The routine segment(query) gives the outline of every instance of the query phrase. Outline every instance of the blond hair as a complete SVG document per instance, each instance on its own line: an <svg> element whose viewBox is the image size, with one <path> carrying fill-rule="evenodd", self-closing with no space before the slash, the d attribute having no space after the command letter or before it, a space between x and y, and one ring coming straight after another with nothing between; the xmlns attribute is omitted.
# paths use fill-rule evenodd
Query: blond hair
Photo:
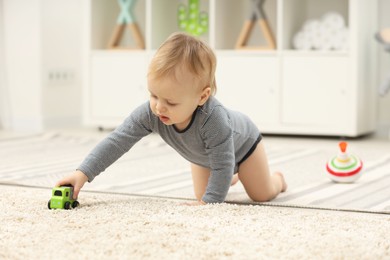
<svg viewBox="0 0 390 260"><path fill-rule="evenodd" d="M177 68L184 68L199 79L199 83L204 87L210 87L212 96L216 91L215 73L216 67L216 58L214 53L208 45L202 41L194 37L184 33L174 33L159 47L150 64L149 69L148 76L158 79L158 78L167 76L174 77Z"/></svg>

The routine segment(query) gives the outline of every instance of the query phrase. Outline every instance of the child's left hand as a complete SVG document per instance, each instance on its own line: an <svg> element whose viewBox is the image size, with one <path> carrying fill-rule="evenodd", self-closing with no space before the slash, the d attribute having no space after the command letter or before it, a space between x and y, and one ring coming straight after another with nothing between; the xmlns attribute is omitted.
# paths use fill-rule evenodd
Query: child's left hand
<svg viewBox="0 0 390 260"><path fill-rule="evenodd" d="M190 206L199 206L208 204L202 201L190 201L192 202L187 202L183 203L183 205Z"/></svg>

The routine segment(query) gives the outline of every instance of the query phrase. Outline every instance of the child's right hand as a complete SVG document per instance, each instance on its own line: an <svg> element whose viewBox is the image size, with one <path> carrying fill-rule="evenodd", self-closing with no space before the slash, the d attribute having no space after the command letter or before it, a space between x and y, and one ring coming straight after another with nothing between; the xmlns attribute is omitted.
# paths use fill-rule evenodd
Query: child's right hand
<svg viewBox="0 0 390 260"><path fill-rule="evenodd" d="M84 184L88 181L88 177L82 172L80 170L76 170L75 172L65 177L61 180L57 182L55 186L57 187L71 184L74 188L73 199L77 199L79 193Z"/></svg>

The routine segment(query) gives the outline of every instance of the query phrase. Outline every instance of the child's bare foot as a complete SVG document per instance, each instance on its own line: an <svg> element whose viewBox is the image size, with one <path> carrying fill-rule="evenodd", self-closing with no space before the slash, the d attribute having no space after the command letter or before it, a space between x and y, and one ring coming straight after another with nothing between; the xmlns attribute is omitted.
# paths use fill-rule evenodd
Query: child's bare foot
<svg viewBox="0 0 390 260"><path fill-rule="evenodd" d="M281 192L285 192L287 190L287 186L288 186L285 180L284 175L280 172L275 172L274 175L279 176L280 179L282 183L282 187Z"/></svg>
<svg viewBox="0 0 390 260"><path fill-rule="evenodd" d="M231 182L231 186L235 185L239 180L238 174L235 174L235 176L234 174Z"/></svg>

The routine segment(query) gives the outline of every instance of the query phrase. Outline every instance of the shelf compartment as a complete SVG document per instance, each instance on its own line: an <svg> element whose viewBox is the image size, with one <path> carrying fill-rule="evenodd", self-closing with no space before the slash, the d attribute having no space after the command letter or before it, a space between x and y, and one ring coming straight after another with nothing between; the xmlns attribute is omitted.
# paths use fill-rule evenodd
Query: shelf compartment
<svg viewBox="0 0 390 260"><path fill-rule="evenodd" d="M181 31L178 24L178 8L180 4L188 6L188 0L152 0L150 22L151 20L151 31L150 35L151 43L149 47L150 49L155 50L168 38L168 36L175 32ZM209 21L211 18L210 11L210 0L200 0L200 12L206 12L209 16ZM209 43L210 24L209 29L204 35L200 36L201 39Z"/></svg>
<svg viewBox="0 0 390 260"><path fill-rule="evenodd" d="M91 17L90 21L91 39L91 46L90 46L92 50L101 50L108 49L108 45L116 26L118 17L120 15L121 11L119 4L116 0L91 0ZM146 19L146 0L136 0L132 13L143 36L145 43L146 41L145 37ZM126 47L127 46L137 46L131 34L130 30L126 28L123 34L120 46Z"/></svg>
<svg viewBox="0 0 390 260"><path fill-rule="evenodd" d="M215 8L217 11L214 18L215 30L214 35L215 37L214 48L222 50L234 49L242 29L246 21L250 19L252 8L252 1L248 0L215 0ZM277 23L276 25L277 17L277 0L267 0L264 4L264 10L267 16L273 36L276 38L277 34ZM262 46L266 45L266 42L259 25L258 21L257 21L250 34L247 46ZM277 38L276 43L277 45Z"/></svg>
<svg viewBox="0 0 390 260"><path fill-rule="evenodd" d="M319 32L323 23L321 21L324 15L330 13L330 12L340 14L345 23L345 27L349 27L349 0L329 0L325 1L321 0L285 0L283 3L283 41L282 48L285 50L294 50L293 40L296 34L303 29L304 24L311 19L311 25L313 25L313 30Z"/></svg>

